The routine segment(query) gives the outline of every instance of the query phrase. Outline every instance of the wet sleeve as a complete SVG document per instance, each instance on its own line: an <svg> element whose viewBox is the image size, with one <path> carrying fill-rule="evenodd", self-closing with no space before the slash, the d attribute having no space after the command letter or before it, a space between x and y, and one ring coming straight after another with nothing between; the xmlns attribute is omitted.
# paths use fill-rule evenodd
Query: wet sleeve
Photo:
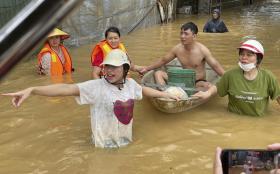
<svg viewBox="0 0 280 174"><path fill-rule="evenodd" d="M280 96L280 89L279 84L275 76L270 72L269 73L269 82L268 86L269 90L269 95L272 100L273 100Z"/></svg>
<svg viewBox="0 0 280 174"><path fill-rule="evenodd" d="M142 89L141 85L139 85L136 81L132 79L127 79L130 80L131 86L132 89L133 87L134 99L137 100L141 100L143 96L142 95Z"/></svg>
<svg viewBox="0 0 280 174"><path fill-rule="evenodd" d="M227 95L228 94L229 86L229 78L228 73L225 73L217 83L216 85L217 89L217 92L220 97L223 97Z"/></svg>
<svg viewBox="0 0 280 174"><path fill-rule="evenodd" d="M50 74L51 64L51 55L50 53L47 53L43 54L41 63L43 71L43 73L48 75Z"/></svg>
<svg viewBox="0 0 280 174"><path fill-rule="evenodd" d="M93 62L92 61L92 66L96 66L100 67L100 65L103 61L104 57L103 52L100 50L95 56Z"/></svg>
<svg viewBox="0 0 280 174"><path fill-rule="evenodd" d="M77 86L78 86L80 95L79 96L75 98L78 104L82 105L83 104L94 104L97 99L98 96L97 96L99 88L98 88L99 86L97 82L99 81L97 80L96 80L85 81L87 82L78 83Z"/></svg>

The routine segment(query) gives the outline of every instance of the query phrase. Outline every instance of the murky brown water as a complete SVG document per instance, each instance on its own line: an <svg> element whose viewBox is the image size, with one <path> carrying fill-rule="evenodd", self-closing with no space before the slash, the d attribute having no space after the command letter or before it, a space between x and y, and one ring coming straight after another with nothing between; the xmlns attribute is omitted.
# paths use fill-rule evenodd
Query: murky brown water
<svg viewBox="0 0 280 174"><path fill-rule="evenodd" d="M134 133L134 142L127 147L116 150L95 149L90 140L90 129L89 110L88 106L78 106L72 97L49 98L34 96L24 103L20 108L16 109L11 106L9 98L1 97L0 114L0 173L11 174L20 173L36 174L57 173L70 174L79 173L112 174L129 173L150 174L159 173L209 174L212 170L212 159L215 147L219 146L227 148L265 148L267 144L280 141L280 106L275 102L271 102L268 113L263 117L257 118L232 114L227 111L227 98L213 98L210 102L190 111L172 115L159 112L145 99L137 103L135 110ZM279 67L280 63L280 0L270 0L241 10L237 9L224 10L222 16L231 32L224 34L211 34L199 33L198 40L208 46L214 55L227 70L237 65L237 52L236 48L240 42L240 38L246 35L254 35L264 43L265 55L262 66L271 70L279 79L280 73ZM180 25L188 21L194 21L199 27L200 32L208 16L204 15L183 17L170 24L139 30L122 38L131 57L136 64L146 65L163 55L174 45L179 42L179 31ZM19 64L6 78L1 81L0 92L6 92L13 91L35 85L44 85L50 83L47 77L40 77L35 74L34 67L37 61L27 61ZM71 50L76 70L74 77L75 83L90 79L90 72L89 57L92 46L88 45Z"/></svg>

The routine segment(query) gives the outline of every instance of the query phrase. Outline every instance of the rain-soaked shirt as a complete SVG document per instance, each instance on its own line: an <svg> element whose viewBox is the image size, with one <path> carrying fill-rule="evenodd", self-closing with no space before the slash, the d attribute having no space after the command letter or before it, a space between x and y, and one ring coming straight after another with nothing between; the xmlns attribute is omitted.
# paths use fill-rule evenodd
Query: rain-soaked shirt
<svg viewBox="0 0 280 174"><path fill-rule="evenodd" d="M219 96L224 97L222 96L228 95L229 100L228 107L229 111L239 114L243 114L247 115L258 116L264 115L267 108L269 102L269 98L273 100L280 96L280 88L276 78L269 70L259 69L257 77L253 80L246 80L244 76L242 71L239 67L234 69L230 70L225 73L217 84L217 89Z"/></svg>
<svg viewBox="0 0 280 174"><path fill-rule="evenodd" d="M127 79L126 82L121 90L115 86L109 83L103 78L103 79L92 80L77 84L80 92L80 96L76 98L78 104L90 104L91 123L92 135L93 141L96 147L111 148L119 147L124 146L132 142L132 130L133 116L134 100L142 100L142 87L138 84L132 79Z"/></svg>
<svg viewBox="0 0 280 174"><path fill-rule="evenodd" d="M203 32L216 33L221 33L228 32L228 30L225 24L221 19L215 20L212 19L208 21L205 25L203 29Z"/></svg>

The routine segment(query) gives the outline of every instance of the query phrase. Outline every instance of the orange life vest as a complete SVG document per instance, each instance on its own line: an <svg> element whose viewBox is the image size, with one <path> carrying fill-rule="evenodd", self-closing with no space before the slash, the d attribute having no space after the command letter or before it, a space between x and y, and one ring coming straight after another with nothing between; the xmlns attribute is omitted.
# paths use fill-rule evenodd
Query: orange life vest
<svg viewBox="0 0 280 174"><path fill-rule="evenodd" d="M100 51L101 50L103 54L104 58L106 57L109 52L113 49L106 40L103 40L101 41L97 44L93 50L91 57L91 62L93 63L94 60L96 56ZM118 49L120 49L126 53L127 53L125 48L123 44L121 42L118 47Z"/></svg>
<svg viewBox="0 0 280 174"><path fill-rule="evenodd" d="M49 44L47 43L46 43L43 48L38 55L38 58L39 72L42 72L42 60L43 54L48 53L52 54L51 55L51 60L50 75L53 76L63 75L65 73L70 73L73 71L72 64L72 60L69 53L66 48L62 45L59 46L64 56L65 61L64 66L62 63L59 57L56 52L51 49Z"/></svg>

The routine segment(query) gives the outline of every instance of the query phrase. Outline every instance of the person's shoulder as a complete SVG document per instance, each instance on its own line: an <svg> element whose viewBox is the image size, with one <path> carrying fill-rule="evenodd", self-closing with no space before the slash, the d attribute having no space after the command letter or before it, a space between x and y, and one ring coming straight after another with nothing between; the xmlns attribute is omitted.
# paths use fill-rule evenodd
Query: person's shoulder
<svg viewBox="0 0 280 174"><path fill-rule="evenodd" d="M263 73L270 74L272 74L272 71L268 70L269 69L260 68L259 71Z"/></svg>
<svg viewBox="0 0 280 174"><path fill-rule="evenodd" d="M260 68L259 71L263 74L269 76L273 76L274 77L275 76L272 71L271 71L267 69Z"/></svg>
<svg viewBox="0 0 280 174"><path fill-rule="evenodd" d="M196 41L195 42L195 47L199 48L202 52L209 51L209 50L203 43Z"/></svg>
<svg viewBox="0 0 280 174"><path fill-rule="evenodd" d="M101 51L101 47L99 47L107 41L105 40L100 40L100 41L96 43L93 47L93 49L100 49Z"/></svg>
<svg viewBox="0 0 280 174"><path fill-rule="evenodd" d="M101 52L100 42L98 43L97 44L93 46L93 50L100 50Z"/></svg>
<svg viewBox="0 0 280 174"><path fill-rule="evenodd" d="M126 78L127 83L132 84L137 84L137 82L132 78Z"/></svg>
<svg viewBox="0 0 280 174"><path fill-rule="evenodd" d="M224 20L223 19L219 19L220 22L223 23L224 23Z"/></svg>
<svg viewBox="0 0 280 174"><path fill-rule="evenodd" d="M97 45L105 43L107 43L106 39L102 39L104 40L101 40L95 44Z"/></svg>
<svg viewBox="0 0 280 174"><path fill-rule="evenodd" d="M51 58L51 52L47 51L43 52L42 51L41 55L43 59L46 58Z"/></svg>
<svg viewBox="0 0 280 174"><path fill-rule="evenodd" d="M223 76L228 76L226 77L234 76L235 77L237 73L238 75L241 71L242 70L238 67L233 67L235 68L232 68L226 71Z"/></svg>
<svg viewBox="0 0 280 174"><path fill-rule="evenodd" d="M212 19L208 19L206 23L206 24L210 24L212 21Z"/></svg>
<svg viewBox="0 0 280 174"><path fill-rule="evenodd" d="M196 41L194 42L196 46L205 47L206 47L203 43Z"/></svg>
<svg viewBox="0 0 280 174"><path fill-rule="evenodd" d="M236 66L237 67L234 67L230 69L227 71L228 73L235 72L240 72L241 71L240 67Z"/></svg>
<svg viewBox="0 0 280 174"><path fill-rule="evenodd" d="M127 78L126 81L126 83L125 83L128 88L130 89L134 89L140 87L138 86L142 86L141 85L137 83L134 79L131 78Z"/></svg>
<svg viewBox="0 0 280 174"><path fill-rule="evenodd" d="M102 77L102 79L96 79L88 80L77 84L79 84L91 85L89 86L94 85L100 84L101 86L105 81Z"/></svg>
<svg viewBox="0 0 280 174"><path fill-rule="evenodd" d="M224 21L221 19L220 18L219 24L222 25L226 26Z"/></svg>
<svg viewBox="0 0 280 174"><path fill-rule="evenodd" d="M181 51L183 50L181 49L184 49L183 45L180 43L179 43L175 45L170 49L170 53L171 52L175 54Z"/></svg>
<svg viewBox="0 0 280 174"><path fill-rule="evenodd" d="M38 55L42 55L46 53L49 53L49 55L51 51L49 47L48 48L46 44L40 51Z"/></svg>
<svg viewBox="0 0 280 174"><path fill-rule="evenodd" d="M125 45L125 43L121 41L120 40L120 45L126 46Z"/></svg>
<svg viewBox="0 0 280 174"><path fill-rule="evenodd" d="M175 45L171 48L174 49L180 49L184 47L181 43L179 43Z"/></svg>

